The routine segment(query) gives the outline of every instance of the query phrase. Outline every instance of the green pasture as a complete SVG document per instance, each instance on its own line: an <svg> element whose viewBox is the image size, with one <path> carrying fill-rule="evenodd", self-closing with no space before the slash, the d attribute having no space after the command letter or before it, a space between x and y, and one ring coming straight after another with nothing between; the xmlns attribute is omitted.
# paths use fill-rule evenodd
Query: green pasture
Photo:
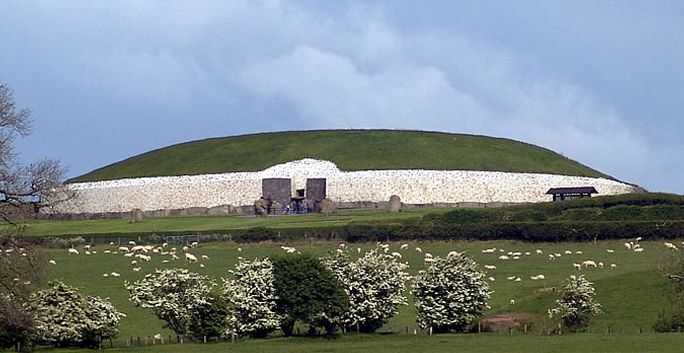
<svg viewBox="0 0 684 353"><path fill-rule="evenodd" d="M175 351L205 353L221 352L260 353L299 353L303 352L320 353L348 352L407 353L423 352L438 353L469 352L521 352L534 353L613 352L617 353L636 352L681 352L684 338L681 334L655 334L649 333L634 335L579 334L558 336L545 336L514 334L490 334L452 334L432 336L420 335L347 335L334 340L303 338L272 338L260 340L242 340L235 343L205 344L185 344L181 346L158 345L124 349L107 349L111 352L164 352ZM62 353L73 352L88 352L88 350L71 350L63 349L58 351Z"/></svg>
<svg viewBox="0 0 684 353"><path fill-rule="evenodd" d="M644 252L636 253L628 250L618 241L601 241L597 243L529 243L510 241L490 241L486 242L431 242L409 243L408 249L400 250L401 243L391 243L390 251L399 251L410 265L412 274L422 268L424 253L443 256L452 250L468 252L481 265L494 265L498 268L487 273L496 279L491 284L492 293L489 310L485 315L511 315L524 318L523 322L529 325L528 335L539 336L553 326L545 314L555 299L555 289L571 274L585 274L589 280L595 283L597 298L606 313L593 322L586 337L601 337L609 325L615 334L627 337L652 337L639 334L640 329L648 334L659 313L669 305L664 296L665 281L656 271L656 264L671 255L660 242L643 242ZM94 248L98 253L90 255L69 255L65 249L45 249L45 258L55 260L57 265L48 267L47 278L61 280L82 290L84 294L108 297L116 307L128 316L121 321L119 339L115 340L115 346L124 346L128 338L147 337L161 332L166 338L170 332L162 329L162 323L148 310L135 307L129 302L123 281L133 281L158 268L185 267L213 278L218 283L241 257L248 259L284 252L277 243L242 244L228 243L210 243L191 250L196 256L207 255L209 260L200 261L205 267L180 260L161 262L170 257L153 254L151 263L142 263L143 271L132 272L130 262L132 258L113 254L105 254L104 250L116 248L100 245ZM407 328L411 334L416 327L414 306L410 304L401 308L401 312L379 331L399 337L397 342L418 342L438 345L441 340L467 345L474 344L465 338L477 341L489 336L498 340L508 340L512 338L498 338L497 334L454 336L440 336L431 341L421 341L423 338L404 337ZM310 252L321 256L337 247L337 243L326 242L288 243L303 252ZM247 351L251 349L277 350L282 341L270 339L262 342L240 341L239 345ZM574 270L572 265L587 259L604 262L606 269ZM374 335L376 339L351 339L349 345L382 345L386 336ZM524 255L518 260L498 260L502 253L497 250L531 252L529 256ZM324 351L324 346L337 344L323 341L303 340ZM370 249L376 244L348 244L353 248ZM542 281L533 281L528 277L543 273L547 278ZM548 253L562 253L561 257L552 261L548 259ZM119 278L101 276L112 271L121 273ZM519 276L523 281L515 282L507 280L507 276ZM496 253L482 253L481 249L496 247ZM530 340L532 338L514 338L512 342ZM536 249L543 250L543 255L534 254ZM616 263L617 269L609 269L611 263ZM564 255L565 250L571 251L573 255ZM510 299L515 299L515 306L510 305ZM608 253L605 249L613 249L615 253ZM420 246L422 253L415 251Z"/></svg>
<svg viewBox="0 0 684 353"><path fill-rule="evenodd" d="M450 210L443 208L439 209L431 208L404 209L398 213L389 213L383 209L366 209L340 210L335 214L328 216L318 213L282 216L257 217L253 216L185 216L175 217L145 218L143 222L133 223L128 218L114 219L81 220L61 221L28 221L26 230L28 235L52 236L65 235L81 235L114 233L112 234L154 232L177 232L186 231L190 234L201 232L222 231L228 229L247 229L255 227L266 227L278 229L289 228L309 228L343 226L355 221L398 221L421 217L429 213L442 213ZM11 226L5 226L8 230Z"/></svg>
<svg viewBox="0 0 684 353"><path fill-rule="evenodd" d="M108 165L72 179L70 182L83 182L147 176L184 175L252 171L259 171L274 165L303 158L313 158L333 161L343 171L378 169L486 170L493 171L530 172L601 177L606 175L545 148L508 139L471 135L418 131L384 130L319 130L267 133L217 138L187 142L151 151Z"/></svg>

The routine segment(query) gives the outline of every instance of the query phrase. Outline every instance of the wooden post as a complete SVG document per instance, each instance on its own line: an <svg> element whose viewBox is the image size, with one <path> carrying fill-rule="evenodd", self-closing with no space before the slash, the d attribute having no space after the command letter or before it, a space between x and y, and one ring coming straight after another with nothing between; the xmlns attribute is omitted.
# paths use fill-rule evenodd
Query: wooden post
<svg viewBox="0 0 684 353"><path fill-rule="evenodd" d="M524 333L527 333L527 324L524 324Z"/></svg>
<svg viewBox="0 0 684 353"><path fill-rule="evenodd" d="M356 323L356 334L359 335L360 333L360 326L358 320Z"/></svg>
<svg viewBox="0 0 684 353"><path fill-rule="evenodd" d="M558 323L558 329L559 335L562 335L562 328L561 323Z"/></svg>
<svg viewBox="0 0 684 353"><path fill-rule="evenodd" d="M481 321L478 321L478 333L481 333Z"/></svg>
<svg viewBox="0 0 684 353"><path fill-rule="evenodd" d="M206 344L207 343L207 339L206 335L204 336L203 337L203 343Z"/></svg>
<svg viewBox="0 0 684 353"><path fill-rule="evenodd" d="M409 333L409 328L407 325L405 329L407 336Z"/></svg>
<svg viewBox="0 0 684 353"><path fill-rule="evenodd" d="M509 327L508 330L509 335L513 334L512 333L512 327Z"/></svg>
<svg viewBox="0 0 684 353"><path fill-rule="evenodd" d="M429 336L432 336L433 332L433 328L434 327L430 326L429 331Z"/></svg>
<svg viewBox="0 0 684 353"><path fill-rule="evenodd" d="M231 343L235 343L235 330L233 327L231 330Z"/></svg>

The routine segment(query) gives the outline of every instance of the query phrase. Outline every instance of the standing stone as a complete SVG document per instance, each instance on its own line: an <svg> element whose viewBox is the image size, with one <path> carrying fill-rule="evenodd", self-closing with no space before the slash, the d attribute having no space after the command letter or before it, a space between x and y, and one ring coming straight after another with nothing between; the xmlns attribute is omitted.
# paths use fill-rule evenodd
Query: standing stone
<svg viewBox="0 0 684 353"><path fill-rule="evenodd" d="M320 203L320 212L325 215L328 215L336 212L336 204L331 200L327 198L324 198Z"/></svg>
<svg viewBox="0 0 684 353"><path fill-rule="evenodd" d="M389 200L387 207L388 212L400 212L401 210L401 200L399 196L397 195L392 195Z"/></svg>
<svg viewBox="0 0 684 353"><path fill-rule="evenodd" d="M131 222L133 223L142 222L144 215L143 211L140 209L136 208L131 211Z"/></svg>

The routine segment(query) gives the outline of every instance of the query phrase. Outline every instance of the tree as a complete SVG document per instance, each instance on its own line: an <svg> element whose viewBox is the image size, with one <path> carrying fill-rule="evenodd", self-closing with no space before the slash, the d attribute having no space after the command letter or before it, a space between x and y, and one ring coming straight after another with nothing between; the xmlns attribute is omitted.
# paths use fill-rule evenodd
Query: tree
<svg viewBox="0 0 684 353"><path fill-rule="evenodd" d="M486 282L484 273L478 270L477 265L471 258L459 253L450 253L446 258L434 257L432 262L429 262L426 269L420 271L414 280L413 291L416 301L418 325L423 329L432 328L433 332L464 331L470 323L484 312L490 295L488 283Z"/></svg>
<svg viewBox="0 0 684 353"><path fill-rule="evenodd" d="M28 309L27 301L31 290L31 285L39 281L46 261L34 250L32 244L21 237L23 228L14 221L23 214L35 212L41 207L48 207L73 197L73 193L67 190L62 183L65 171L56 160L44 160L28 165L23 165L18 162L14 149L15 138L30 135L32 124L30 110L17 108L12 91L7 84L0 82L0 220L12 226L0 238L0 294L0 346L12 346L19 343L22 351L28 349L27 338L33 327L33 314Z"/></svg>
<svg viewBox="0 0 684 353"><path fill-rule="evenodd" d="M567 328L574 331L580 330L586 328L591 318L602 313L600 307L602 306L594 300L595 290L592 283L587 280L583 275L579 276L571 275L566 281L563 287L559 292L558 299L555 300L557 306L549 311L549 317L559 316Z"/></svg>
<svg viewBox="0 0 684 353"><path fill-rule="evenodd" d="M107 301L98 297L85 297L79 293L77 289L58 281L49 283L49 288L33 293L29 301L32 310L35 314L35 331L34 336L37 342L45 344L51 344L59 347L75 345L97 348L101 340L108 337L115 337L118 333L118 324L120 319L126 315L119 312Z"/></svg>
<svg viewBox="0 0 684 353"><path fill-rule="evenodd" d="M235 277L233 279L223 280L222 296L228 304L230 314L229 319L230 326L238 335L248 335L252 337L264 337L273 331L279 328L280 318L275 312L276 302L276 297L274 284L273 265L269 259L260 260L256 259L252 261L240 261L230 273Z"/></svg>
<svg viewBox="0 0 684 353"><path fill-rule="evenodd" d="M136 305L145 308L152 308L159 319L166 322L166 326L178 334L192 340L201 340L205 335L214 336L225 332L227 312L211 291L215 284L205 276L191 272L186 269L176 268L172 269L158 270L131 284L125 284L130 293L130 299Z"/></svg>
<svg viewBox="0 0 684 353"><path fill-rule="evenodd" d="M272 259L274 278L274 284L276 295L276 312L282 317L281 328L286 336L292 335L295 324L298 320L309 325L309 334L314 334L317 327L323 327L329 336L334 335L339 322L336 320L348 310L349 299L332 273L315 257L309 254L296 254L278 257Z"/></svg>
<svg viewBox="0 0 684 353"><path fill-rule="evenodd" d="M325 259L326 265L335 275L349 297L349 308L340 319L341 323L348 328L354 329L358 326L360 332L373 332L377 330L391 318L397 314L399 305L407 303L404 293L407 281L409 277L407 272L408 264L400 262L398 253L388 254L378 247L367 252L360 258L352 262L349 247L343 246L341 248L327 255Z"/></svg>

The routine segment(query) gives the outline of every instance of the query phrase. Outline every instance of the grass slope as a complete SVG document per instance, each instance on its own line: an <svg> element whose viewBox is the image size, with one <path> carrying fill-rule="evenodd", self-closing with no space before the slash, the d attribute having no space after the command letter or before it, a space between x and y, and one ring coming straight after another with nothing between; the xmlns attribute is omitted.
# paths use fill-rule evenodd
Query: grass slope
<svg viewBox="0 0 684 353"><path fill-rule="evenodd" d="M435 255L444 256L451 250L466 251L481 265L489 264L496 265L498 269L488 272L497 280L491 283L492 293L488 315L523 313L529 316L532 324L529 335L537 338L530 340L547 341L538 334L552 326L546 315L546 310L554 305L555 292L539 290L542 288L559 287L568 276L580 272L573 269L572 263L590 259L617 264L617 269L581 270L595 284L598 301L602 304L605 314L596 319L590 327L590 334L604 333L607 325L613 326L616 334L628 337L651 337L638 334L640 327L649 332L658 314L669 305L663 296L666 281L657 273L655 266L668 253L661 242L643 242L644 253L635 253L628 250L618 241L601 241L597 243L528 243L508 241L485 242L411 242L408 250L399 250L400 243L391 243L391 251L400 251L411 266L410 272L414 274L423 267L423 255L414 250L416 246ZM129 337L148 337L158 332L169 333L149 310L134 307L128 299L123 281L134 281L157 268L186 267L193 271L204 273L219 282L241 257L249 259L265 257L276 253L281 254L280 244L272 243L251 244L217 243L203 245L191 251L196 255L208 254L210 260L204 260L205 268L200 268L198 264L188 264L183 261L161 262L165 257L153 253L151 263L143 263L143 270L138 273L131 271L130 258L102 252L109 246L97 246L98 254L69 256L65 249L46 250L48 258L56 260L57 264L47 270L47 279L60 279L81 289L84 294L108 297L116 307L128 315L120 324L120 338L114 343L121 348ZM380 330L384 332L392 332L407 344L430 344L422 339L414 342L403 334L407 327L411 333L415 327L415 307L411 304L400 308L400 313ZM240 341L240 351L274 351L287 341L271 340L262 341ZM337 247L336 243L327 242L315 243L292 243L299 251L306 251L321 256ZM509 251L530 251L532 255L523 257L519 260L502 261L497 259L500 253L482 254L481 249L495 247ZM438 336L431 344L436 344L444 337L451 342L461 342L466 348L487 337L499 337L495 334L456 337ZM378 340L355 342L364 346L381 346L385 339L374 335ZM102 273L121 272L121 278L103 278ZM543 273L547 278L542 281L532 281L528 277ZM548 260L547 253L563 253L563 256L553 261ZM507 276L520 276L523 282L507 281ZM376 244L351 244L369 250ZM545 255L535 255L535 249L542 249ZM514 308L509 305L510 299L516 299ZM302 350L311 351L307 348L295 342ZM573 251L573 255L565 255L565 250ZM341 351L341 347L331 348L331 351ZM614 249L615 253L607 253L608 248ZM582 250L581 256L574 253Z"/></svg>
<svg viewBox="0 0 684 353"><path fill-rule="evenodd" d="M547 173L599 177L604 175L599 172L547 149L513 140L480 136L432 132L385 130L321 130L309 131L268 133L209 139L178 144L145 153L101 168L69 180L75 182L107 180L132 177L199 174L262 170L273 165L307 157L334 161L341 170L396 169L477 170Z"/></svg>

